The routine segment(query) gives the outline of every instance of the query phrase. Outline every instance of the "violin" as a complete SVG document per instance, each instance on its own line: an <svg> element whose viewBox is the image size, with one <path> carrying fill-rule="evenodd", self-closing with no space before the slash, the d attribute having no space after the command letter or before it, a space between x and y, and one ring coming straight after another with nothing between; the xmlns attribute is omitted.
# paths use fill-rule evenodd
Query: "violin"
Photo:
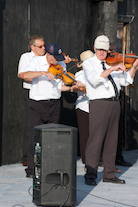
<svg viewBox="0 0 138 207"><path fill-rule="evenodd" d="M75 58L71 58L71 61L76 62L80 61L79 60ZM66 56L65 52L62 52L63 56Z"/></svg>
<svg viewBox="0 0 138 207"><path fill-rule="evenodd" d="M123 54L120 54L117 52L113 53L112 52L111 56L107 57L106 59L106 63L111 66L118 64L123 64ZM124 62L126 69L130 69L133 65L133 64L136 59L137 57L138 59L137 55L136 57L135 54L131 53L126 53L125 56Z"/></svg>
<svg viewBox="0 0 138 207"><path fill-rule="evenodd" d="M64 70L62 66L58 64L59 65L50 65L49 70L48 68L49 72L50 72L58 78L60 78L65 84L70 85L71 85L75 82L77 82L75 79L75 75L69 72L65 71ZM83 90L86 94L86 89L87 88L83 87Z"/></svg>

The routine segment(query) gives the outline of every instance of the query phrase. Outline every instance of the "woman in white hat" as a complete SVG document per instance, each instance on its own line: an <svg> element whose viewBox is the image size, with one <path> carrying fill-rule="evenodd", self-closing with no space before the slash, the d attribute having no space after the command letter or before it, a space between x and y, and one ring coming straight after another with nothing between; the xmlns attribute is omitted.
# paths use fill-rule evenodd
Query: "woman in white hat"
<svg viewBox="0 0 138 207"><path fill-rule="evenodd" d="M76 109L78 125L79 134L80 148L80 152L82 160L82 163L85 164L85 148L88 137L89 127L89 102L88 98L84 92L82 91L80 92L78 92L78 97L76 101ZM80 54L80 58L81 62L77 65L78 68L82 68L82 62L87 59L94 56L93 52L89 50L88 50L86 51L85 51ZM83 70L81 70L75 74L75 79L81 81L81 83L85 84L85 80Z"/></svg>

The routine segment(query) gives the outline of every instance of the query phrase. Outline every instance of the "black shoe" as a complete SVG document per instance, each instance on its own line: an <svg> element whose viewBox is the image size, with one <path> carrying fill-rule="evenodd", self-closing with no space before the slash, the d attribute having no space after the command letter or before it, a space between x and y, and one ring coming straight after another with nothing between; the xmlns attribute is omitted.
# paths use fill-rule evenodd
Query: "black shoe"
<svg viewBox="0 0 138 207"><path fill-rule="evenodd" d="M26 177L31 178L33 178L33 174L26 174Z"/></svg>
<svg viewBox="0 0 138 207"><path fill-rule="evenodd" d="M111 179L103 179L103 182L109 182L119 184L125 184L125 180L117 179L119 178L115 177Z"/></svg>
<svg viewBox="0 0 138 207"><path fill-rule="evenodd" d="M122 166L126 166L131 167L133 165L129 162L124 161L126 160L116 160L115 164L118 165Z"/></svg>
<svg viewBox="0 0 138 207"><path fill-rule="evenodd" d="M85 184L87 185L91 185L96 186L97 184L95 180L91 178L87 179L89 178L86 179L85 177Z"/></svg>

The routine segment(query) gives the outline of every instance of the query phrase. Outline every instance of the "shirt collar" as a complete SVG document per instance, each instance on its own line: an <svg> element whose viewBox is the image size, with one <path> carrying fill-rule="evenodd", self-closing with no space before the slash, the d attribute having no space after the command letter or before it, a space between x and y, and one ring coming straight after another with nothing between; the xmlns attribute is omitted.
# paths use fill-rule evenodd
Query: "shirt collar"
<svg viewBox="0 0 138 207"><path fill-rule="evenodd" d="M106 61L103 61L99 60L96 55L95 53L95 60L97 64L98 65L102 66L102 64L100 63L104 62L106 65Z"/></svg>
<svg viewBox="0 0 138 207"><path fill-rule="evenodd" d="M36 57L36 56L32 50L31 49L31 54L32 58Z"/></svg>
<svg viewBox="0 0 138 207"><path fill-rule="evenodd" d="M102 66L101 62L103 62L97 58L96 53L95 55L95 60L97 64L97 65L101 65Z"/></svg>

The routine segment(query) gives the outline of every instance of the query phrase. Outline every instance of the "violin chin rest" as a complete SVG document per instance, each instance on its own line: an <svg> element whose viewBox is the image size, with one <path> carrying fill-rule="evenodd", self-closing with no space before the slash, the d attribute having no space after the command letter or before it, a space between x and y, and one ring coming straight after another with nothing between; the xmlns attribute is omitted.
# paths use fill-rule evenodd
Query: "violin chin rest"
<svg viewBox="0 0 138 207"><path fill-rule="evenodd" d="M126 69L130 69L131 68L133 64L127 63L125 63L125 65Z"/></svg>

